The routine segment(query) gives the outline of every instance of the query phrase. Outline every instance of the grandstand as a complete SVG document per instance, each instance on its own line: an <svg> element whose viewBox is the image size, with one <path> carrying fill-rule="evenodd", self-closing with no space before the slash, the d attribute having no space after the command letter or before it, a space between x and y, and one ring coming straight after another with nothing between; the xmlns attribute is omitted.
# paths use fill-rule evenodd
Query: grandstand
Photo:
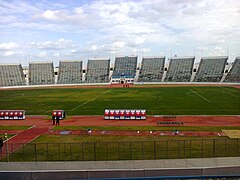
<svg viewBox="0 0 240 180"><path fill-rule="evenodd" d="M19 64L17 65L0 65L0 86L21 86L26 85L25 79L22 66Z"/></svg>
<svg viewBox="0 0 240 180"><path fill-rule="evenodd" d="M226 77L224 81L225 82L231 82L240 83L240 57L236 57L236 58L232 66L232 67Z"/></svg>
<svg viewBox="0 0 240 180"><path fill-rule="evenodd" d="M224 71L225 67L228 57L202 57L200 63L198 70L194 79L194 82L220 82L223 76Z"/></svg>
<svg viewBox="0 0 240 180"><path fill-rule="evenodd" d="M130 56L132 57L126 56L124 57L116 57L115 61L115 65L112 76L112 82L123 82L134 82L134 79L136 75L137 63L137 57L135 56Z"/></svg>
<svg viewBox="0 0 240 180"><path fill-rule="evenodd" d="M58 80L57 84L75 84L82 83L82 61L60 61L59 65Z"/></svg>
<svg viewBox="0 0 240 180"><path fill-rule="evenodd" d="M0 65L0 87L9 86L40 85L59 84L73 84L92 83L133 83L137 80L138 82L161 83L162 81L167 82L208 82L215 83L213 82L234 83L240 83L240 57L236 57L234 63L227 63L228 57L202 57L200 63L194 64L195 57L177 57L171 58L169 64L165 64L165 57L143 57L141 69L137 71L137 56L132 56L130 57L127 56L123 57L116 57L115 65L112 71L110 68L110 59L105 58L96 58L88 60L86 69L83 69L83 61L59 61L59 67L54 69L52 62L29 63L29 67L25 67L24 71L20 64L15 65L7 64Z"/></svg>
<svg viewBox="0 0 240 180"><path fill-rule="evenodd" d="M142 59L142 66L139 73L138 80L140 82L161 82L164 71L164 69L165 57L146 57Z"/></svg>
<svg viewBox="0 0 240 180"><path fill-rule="evenodd" d="M184 57L178 58L180 57L173 57L175 58L171 58L170 61L169 67L165 78L165 82L190 82L191 77L192 75L192 71L194 63L194 61L195 57Z"/></svg>
<svg viewBox="0 0 240 180"><path fill-rule="evenodd" d="M40 63L30 63L29 66L29 85L41 85L54 84L54 73L53 64L52 62L48 62L44 63L42 62Z"/></svg>
<svg viewBox="0 0 240 180"><path fill-rule="evenodd" d="M87 65L87 70L85 78L85 82L88 83L105 83L109 82L110 63L110 59L89 59Z"/></svg>

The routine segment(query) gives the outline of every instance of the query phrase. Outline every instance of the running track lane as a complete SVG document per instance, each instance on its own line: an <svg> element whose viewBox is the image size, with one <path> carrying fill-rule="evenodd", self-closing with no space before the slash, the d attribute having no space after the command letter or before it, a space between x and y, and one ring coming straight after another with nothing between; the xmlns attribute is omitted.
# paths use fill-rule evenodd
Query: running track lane
<svg viewBox="0 0 240 180"><path fill-rule="evenodd" d="M10 154L21 148L23 145L28 143L32 141L41 135L49 131L49 128L43 128L33 127L33 128L26 130L20 133L8 140L8 142L5 141L2 149L2 153L1 158L4 158L7 154L7 142L8 144L8 154Z"/></svg>

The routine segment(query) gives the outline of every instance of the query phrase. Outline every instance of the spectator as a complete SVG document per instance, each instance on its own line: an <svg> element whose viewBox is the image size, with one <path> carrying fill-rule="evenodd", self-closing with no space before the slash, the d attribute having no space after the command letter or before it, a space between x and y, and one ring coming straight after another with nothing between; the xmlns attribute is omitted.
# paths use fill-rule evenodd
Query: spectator
<svg viewBox="0 0 240 180"><path fill-rule="evenodd" d="M66 119L66 113L67 112L63 111L63 118Z"/></svg>
<svg viewBox="0 0 240 180"><path fill-rule="evenodd" d="M56 115L56 125L60 125L59 119L60 120L58 115L57 117Z"/></svg>
<svg viewBox="0 0 240 180"><path fill-rule="evenodd" d="M57 117L53 116L52 117L52 125L55 125L55 118Z"/></svg>

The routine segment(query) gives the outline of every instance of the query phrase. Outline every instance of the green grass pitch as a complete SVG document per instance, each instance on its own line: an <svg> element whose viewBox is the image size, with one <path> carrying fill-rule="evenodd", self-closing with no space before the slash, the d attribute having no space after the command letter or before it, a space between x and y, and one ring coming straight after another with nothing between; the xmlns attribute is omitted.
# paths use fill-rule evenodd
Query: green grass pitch
<svg viewBox="0 0 240 180"><path fill-rule="evenodd" d="M103 115L104 109L108 108L117 109L147 109L147 114L150 115L158 114L163 115L240 115L240 89L229 87L189 87L163 87L155 88L147 87L115 88L110 89L108 88L58 88L19 90L0 90L0 109L21 109L26 110L26 114L31 115L50 115L53 109L65 109L68 115Z"/></svg>

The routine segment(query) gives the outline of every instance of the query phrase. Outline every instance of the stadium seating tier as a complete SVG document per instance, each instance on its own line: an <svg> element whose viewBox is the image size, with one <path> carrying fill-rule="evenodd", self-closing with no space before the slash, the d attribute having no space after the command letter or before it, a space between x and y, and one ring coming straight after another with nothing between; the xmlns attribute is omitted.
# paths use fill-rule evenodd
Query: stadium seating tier
<svg viewBox="0 0 240 180"><path fill-rule="evenodd" d="M82 83L82 61L60 61L59 65L58 80L57 84L75 84Z"/></svg>
<svg viewBox="0 0 240 180"><path fill-rule="evenodd" d="M0 65L0 86L21 86L26 85L25 76L23 72L23 69L21 65Z"/></svg>
<svg viewBox="0 0 240 180"><path fill-rule="evenodd" d="M194 63L194 57L189 57L185 58L171 58L170 61L167 73L164 81L167 82L190 82L191 77L192 73L192 71Z"/></svg>
<svg viewBox="0 0 240 180"><path fill-rule="evenodd" d="M198 70L194 79L194 82L220 82L223 76L224 71L226 63L228 58L226 57L214 57L210 58L202 58L200 62Z"/></svg>
<svg viewBox="0 0 240 180"><path fill-rule="evenodd" d="M161 82L164 71L164 69L165 57L147 57L142 59L142 66L139 73L138 81L141 82Z"/></svg>
<svg viewBox="0 0 240 180"><path fill-rule="evenodd" d="M103 59L100 59L96 60L88 60L87 69L85 80L86 83L105 83L109 82L110 63L110 61L109 59L105 60Z"/></svg>
<svg viewBox="0 0 240 180"><path fill-rule="evenodd" d="M29 66L29 85L41 85L54 84L54 72L53 63L51 62L49 63L30 63Z"/></svg>

